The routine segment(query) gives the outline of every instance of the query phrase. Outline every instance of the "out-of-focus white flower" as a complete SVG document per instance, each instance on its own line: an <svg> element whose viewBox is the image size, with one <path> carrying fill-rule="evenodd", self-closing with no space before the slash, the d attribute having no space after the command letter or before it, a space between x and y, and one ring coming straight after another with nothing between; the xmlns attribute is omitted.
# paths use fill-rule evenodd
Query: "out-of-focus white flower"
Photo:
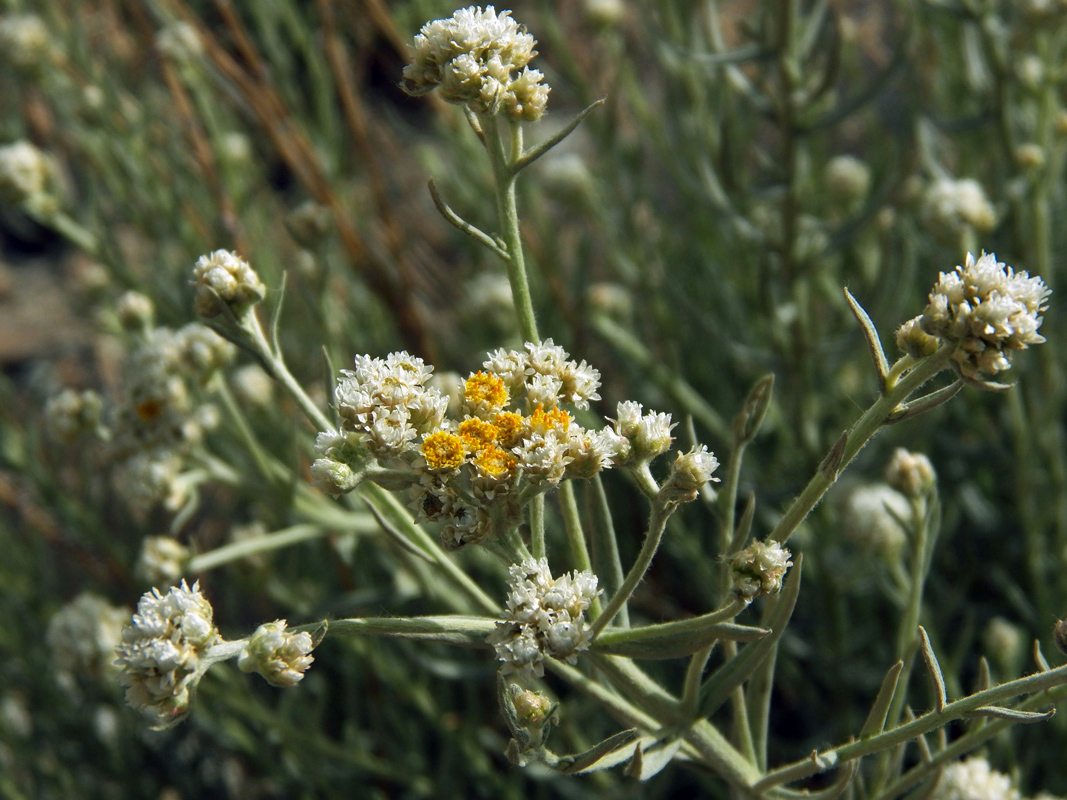
<svg viewBox="0 0 1067 800"><path fill-rule="evenodd" d="M912 517L911 506L907 498L898 491L884 483L858 487L849 493L843 509L843 534L865 553L874 553L889 561L897 558L907 542L907 531L903 524Z"/></svg>
<svg viewBox="0 0 1067 800"><path fill-rule="evenodd" d="M266 296L266 289L258 275L245 260L228 250L216 250L210 254L201 256L194 267L194 283L196 287L195 310L198 315L208 319L222 314L222 304L228 305L237 317Z"/></svg>
<svg viewBox="0 0 1067 800"><path fill-rule="evenodd" d="M927 493L934 485L936 481L936 475L929 458L922 454L910 452L903 448L896 448L886 469L885 478L887 484L907 497L917 498Z"/></svg>
<svg viewBox="0 0 1067 800"><path fill-rule="evenodd" d="M440 86L443 98L451 102L465 104L475 112L494 114L504 111L514 119L536 120L544 115L549 87L541 82L543 74L526 66L536 54L534 38L505 11L497 14L493 6L471 7L456 11L451 18L432 21L423 26L414 43L414 62L404 68L404 88L412 95L422 95Z"/></svg>
<svg viewBox="0 0 1067 800"><path fill-rule="evenodd" d="M50 39L48 30L41 18L33 14L9 14L0 21L0 51L5 59L17 68L24 69L35 67L43 63L49 55L50 47Z"/></svg>
<svg viewBox="0 0 1067 800"><path fill-rule="evenodd" d="M175 21L159 31L156 37L156 47L161 55L183 65L195 61L203 55L204 49L203 43L196 29L188 23L181 21Z"/></svg>
<svg viewBox="0 0 1067 800"><path fill-rule="evenodd" d="M957 235L966 225L980 232L987 232L993 228L996 221L995 211L980 184L972 179L957 180L946 178L935 181L929 186L924 196L922 213L924 221L935 235Z"/></svg>
<svg viewBox="0 0 1067 800"><path fill-rule="evenodd" d="M729 560L734 592L740 598L750 601L761 594L774 594L780 591L787 568L792 566L790 551L776 541L769 543L756 541L732 556Z"/></svg>
<svg viewBox="0 0 1067 800"><path fill-rule="evenodd" d="M45 406L44 414L46 427L51 435L57 440L66 444L71 444L83 435L95 432L99 428L104 400L95 392L89 389L81 392L68 388L49 399Z"/></svg>
<svg viewBox="0 0 1067 800"><path fill-rule="evenodd" d="M52 169L51 162L43 152L29 142L24 140L0 147L0 202L16 206L45 194Z"/></svg>
<svg viewBox="0 0 1067 800"><path fill-rule="evenodd" d="M871 173L868 165L856 157L847 155L833 157L827 164L824 173L824 179L828 193L835 200L846 206L850 206L863 200L867 195L870 187Z"/></svg>
<svg viewBox="0 0 1067 800"><path fill-rule="evenodd" d="M314 660L310 654L313 648L312 636L307 632L296 632L286 631L286 620L278 620L260 626L252 635L238 657L238 667L245 672L258 672L273 686L285 688L292 687L301 681L307 669Z"/></svg>
<svg viewBox="0 0 1067 800"><path fill-rule="evenodd" d="M995 616L987 623L982 635L983 644L990 658L1002 671L1002 676L1012 678L1025 654L1028 643L1026 634L1021 628L1003 617Z"/></svg>
<svg viewBox="0 0 1067 800"><path fill-rule="evenodd" d="M1037 332L1042 323L1041 313L1046 309L1050 291L1039 277L1030 277L1026 271L1016 272L990 253L983 253L977 261L969 253L963 265L948 273L940 273L939 280L929 295L929 302L920 320L922 331L956 347L951 357L956 368L964 378L981 381L1009 368L1011 353L1045 341Z"/></svg>
<svg viewBox="0 0 1067 800"><path fill-rule="evenodd" d="M192 589L184 582L163 595L156 588L143 595L129 625L123 630L122 642L116 650L116 665L122 669L122 680L127 685L126 700L131 706L145 713L156 728L167 727L181 720L188 713L193 693L206 665L202 661L209 648L222 641L214 625L212 607L195 583Z"/></svg>
<svg viewBox="0 0 1067 800"><path fill-rule="evenodd" d="M74 676L83 675L98 679L103 678L115 670L113 661L115 648L121 642L123 627L129 618L129 611L124 608L113 607L105 598L86 591L58 611L50 620L45 638L52 653L54 667L57 673Z"/></svg>
<svg viewBox="0 0 1067 800"><path fill-rule="evenodd" d="M1021 800L1021 794L1012 787L1008 776L993 770L986 759L979 757L973 757L964 761L951 764L945 768L931 796L931 800Z"/></svg>
<svg viewBox="0 0 1067 800"><path fill-rule="evenodd" d="M587 648L590 640L583 616L597 593L597 578L589 571L575 572L553 579L546 559L535 560L531 558L509 568L509 592L505 616L487 640L495 649L505 675L517 671L528 677L543 676L545 654L575 664L578 652Z"/></svg>
<svg viewBox="0 0 1067 800"><path fill-rule="evenodd" d="M189 548L170 536L150 536L143 539L142 548L135 569L136 574L147 584L155 586L169 586L177 582L184 573L191 555Z"/></svg>
<svg viewBox="0 0 1067 800"><path fill-rule="evenodd" d="M116 303L116 314L121 325L128 331L137 333L145 331L152 327L155 310L152 300L145 294L131 290L124 293Z"/></svg>

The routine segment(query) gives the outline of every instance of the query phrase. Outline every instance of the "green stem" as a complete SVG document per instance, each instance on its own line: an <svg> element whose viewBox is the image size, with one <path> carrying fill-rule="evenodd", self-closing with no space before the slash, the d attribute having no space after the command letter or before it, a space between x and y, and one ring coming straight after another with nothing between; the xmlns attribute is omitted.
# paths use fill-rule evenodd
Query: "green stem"
<svg viewBox="0 0 1067 800"><path fill-rule="evenodd" d="M576 502L573 484L570 480L560 485L559 496L564 525L575 569L581 571L585 570L592 571L592 566ZM590 618L597 618L601 612L601 606L599 595L592 599L590 610Z"/></svg>
<svg viewBox="0 0 1067 800"><path fill-rule="evenodd" d="M825 462L811 479L801 494L792 504L768 538L772 540L784 543L803 521L837 479L839 472L844 469L886 422L890 414L914 392L933 377L947 367L953 345L947 344L932 355L920 361L894 385L888 385L886 394L875 401L847 433L845 443L839 459L827 459L837 461L831 464Z"/></svg>
<svg viewBox="0 0 1067 800"><path fill-rule="evenodd" d="M903 744L924 734L936 730L976 709L997 704L1020 695L1043 691L1067 684L1067 665L1055 669L1031 675L969 696L946 705L942 711L931 711L913 720L884 733L820 752L769 773L753 787L757 792L811 775L850 760L882 751Z"/></svg>
<svg viewBox="0 0 1067 800"><path fill-rule="evenodd" d="M593 493L593 520L592 527L594 551L598 559L598 574L608 595L612 595L618 592L622 585L624 578L620 556L608 499L600 475L595 475L588 483ZM623 605L617 615L617 626L624 629L629 628L630 624L627 605Z"/></svg>
<svg viewBox="0 0 1067 800"><path fill-rule="evenodd" d="M494 177L497 209L504 243L509 257L505 262L514 303L518 317L520 332L526 342L540 342L525 264L516 201L516 175L512 168L518 154L514 152L514 136L519 123L507 123L498 116L484 114L479 116ZM505 124L509 126L506 140L500 126Z"/></svg>
<svg viewBox="0 0 1067 800"><path fill-rule="evenodd" d="M198 574L256 554L283 548L300 542L312 540L326 535L331 531L319 525L306 523L297 525L265 535L234 542L195 556L190 561L188 567L189 572ZM376 530L377 526L372 518L362 519L367 515L359 515L360 528L351 527L347 530L364 530L368 532Z"/></svg>
<svg viewBox="0 0 1067 800"><path fill-rule="evenodd" d="M611 599L601 615L591 625L591 636L595 639L625 605L643 578L649 567L661 541L668 520L675 509L675 504L654 502L649 523L649 528L637 558L623 582L621 588Z"/></svg>
<svg viewBox="0 0 1067 800"><path fill-rule="evenodd" d="M530 516L531 540L530 548L533 558L538 559L545 558L547 554L545 536L544 513L544 494L538 494L529 502Z"/></svg>

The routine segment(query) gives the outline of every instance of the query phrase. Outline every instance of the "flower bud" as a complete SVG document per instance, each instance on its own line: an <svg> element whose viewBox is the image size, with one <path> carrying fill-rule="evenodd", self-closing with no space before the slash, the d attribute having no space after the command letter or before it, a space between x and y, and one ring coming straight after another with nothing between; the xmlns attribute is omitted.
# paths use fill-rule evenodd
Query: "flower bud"
<svg viewBox="0 0 1067 800"><path fill-rule="evenodd" d="M870 168L862 161L852 156L842 155L833 158L827 163L824 174L824 179L830 198L845 207L852 207L866 198L870 187L871 179Z"/></svg>
<svg viewBox="0 0 1067 800"><path fill-rule="evenodd" d="M132 291L127 291L119 299L116 305L116 312L120 323L125 330L134 333L146 331L153 326L154 306L150 298L140 292Z"/></svg>
<svg viewBox="0 0 1067 800"><path fill-rule="evenodd" d="M311 634L307 632L286 632L286 620L279 620L260 626L248 640L238 659L238 667L245 672L258 672L273 686L284 688L292 687L301 681L307 669L314 660L310 654L314 647Z"/></svg>
<svg viewBox="0 0 1067 800"><path fill-rule="evenodd" d="M288 213L285 224L293 238L300 246L308 250L317 250L321 245L323 239L330 231L333 221L333 215L329 208L309 199Z"/></svg>
<svg viewBox="0 0 1067 800"><path fill-rule="evenodd" d="M236 316L240 316L250 308L264 299L267 290L256 273L245 260L228 250L217 250L209 255L201 256L194 267L194 282L196 289L195 310L198 315L208 319L217 316L223 312L222 304L228 306Z"/></svg>
<svg viewBox="0 0 1067 800"><path fill-rule="evenodd" d="M896 333L896 342L899 349L913 358L918 359L932 355L938 349L938 342L937 338L926 333L920 326L921 316L912 319L902 324Z"/></svg>
<svg viewBox="0 0 1067 800"><path fill-rule="evenodd" d="M144 538L140 555L134 572L147 584L155 586L169 586L175 584L182 576L191 557L190 550L174 538L166 536L153 536Z"/></svg>
<svg viewBox="0 0 1067 800"><path fill-rule="evenodd" d="M684 501L689 501L695 499L699 490L710 480L719 481L711 475L720 464L714 454L710 453L704 444L685 453L678 453L669 476L661 490L661 497Z"/></svg>
<svg viewBox="0 0 1067 800"><path fill-rule="evenodd" d="M936 476L930 461L924 454L910 452L902 448L896 448L887 467L885 478L889 485L907 497L918 498L929 492L933 487L936 481Z"/></svg>
<svg viewBox="0 0 1067 800"><path fill-rule="evenodd" d="M541 725L548 719L553 707L551 700L542 693L524 690L517 693L513 699L516 715L520 724L524 727L536 727Z"/></svg>

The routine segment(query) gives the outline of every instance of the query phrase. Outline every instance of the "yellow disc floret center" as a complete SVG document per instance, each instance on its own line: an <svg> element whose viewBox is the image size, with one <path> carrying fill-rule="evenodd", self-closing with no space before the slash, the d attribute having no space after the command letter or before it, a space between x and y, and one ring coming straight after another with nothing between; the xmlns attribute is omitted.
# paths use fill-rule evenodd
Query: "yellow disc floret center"
<svg viewBox="0 0 1067 800"><path fill-rule="evenodd" d="M502 379L492 372L484 373L480 371L468 378L465 383L464 392L464 400L472 407L481 408L500 409L508 403L509 393Z"/></svg>
<svg viewBox="0 0 1067 800"><path fill-rule="evenodd" d="M475 465L481 475L495 479L499 479L512 473L516 464L515 458L498 447L492 446L482 450L475 460Z"/></svg>
<svg viewBox="0 0 1067 800"><path fill-rule="evenodd" d="M476 418L472 418L463 421L459 426L459 433L471 453L477 453L490 446L494 446L500 435L500 431L495 425Z"/></svg>
<svg viewBox="0 0 1067 800"><path fill-rule="evenodd" d="M436 470L454 470L460 467L464 460L466 452L464 441L460 436L444 431L437 431L424 439L421 449L422 454L429 468Z"/></svg>

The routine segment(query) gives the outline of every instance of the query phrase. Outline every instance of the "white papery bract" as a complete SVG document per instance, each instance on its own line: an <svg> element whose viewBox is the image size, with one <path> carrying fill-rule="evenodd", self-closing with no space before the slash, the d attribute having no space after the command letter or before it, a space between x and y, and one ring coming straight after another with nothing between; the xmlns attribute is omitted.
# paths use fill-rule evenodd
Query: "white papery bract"
<svg viewBox="0 0 1067 800"><path fill-rule="evenodd" d="M1042 322L1041 314L1046 308L1050 291L1039 277L1031 278L1025 270L1017 273L990 253L984 253L977 260L969 253L964 265L956 267L955 271L941 274L929 297L929 302L920 320L922 331L955 346L952 356L955 367L964 378L979 381L986 380L1009 368L1011 353L1045 341L1037 332Z"/></svg>
<svg viewBox="0 0 1067 800"><path fill-rule="evenodd" d="M504 674L519 672L526 677L543 676L545 655L574 663L578 652L589 647L590 637L583 615L597 594L597 578L590 571L572 572L553 580L546 559L528 559L509 568L509 592L504 621L498 622L496 630L486 640L494 646Z"/></svg>

